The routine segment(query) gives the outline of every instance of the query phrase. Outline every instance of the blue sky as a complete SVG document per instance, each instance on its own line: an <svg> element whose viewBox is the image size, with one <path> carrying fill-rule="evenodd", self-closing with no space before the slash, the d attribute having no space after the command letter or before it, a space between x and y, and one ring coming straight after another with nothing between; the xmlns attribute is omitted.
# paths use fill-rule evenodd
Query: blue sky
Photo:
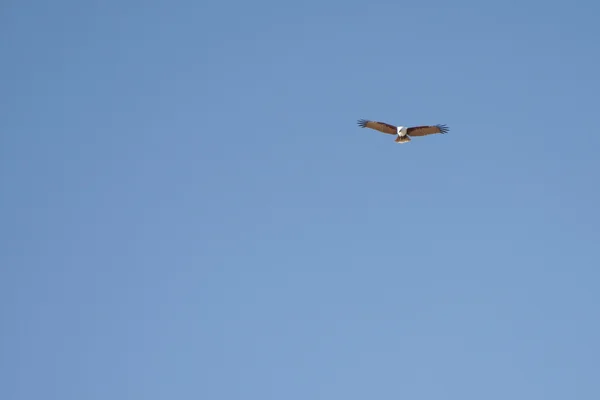
<svg viewBox="0 0 600 400"><path fill-rule="evenodd" d="M208 400L403 399L420 400L599 399L600 219L598 105L598 4L591 1L317 2L59 1L4 2L1 8L0 173L0 316L2 321L0 398L9 400L68 399L204 399ZM451 132L396 145L392 137L355 126L361 117L401 125L448 124Z"/></svg>

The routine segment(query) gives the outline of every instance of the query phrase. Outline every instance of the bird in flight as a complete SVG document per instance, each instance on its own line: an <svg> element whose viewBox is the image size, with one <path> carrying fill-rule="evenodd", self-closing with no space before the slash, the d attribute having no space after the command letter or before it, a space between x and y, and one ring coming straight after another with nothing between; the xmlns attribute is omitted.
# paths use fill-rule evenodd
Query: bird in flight
<svg viewBox="0 0 600 400"><path fill-rule="evenodd" d="M395 143L407 143L411 141L411 137L423 136L440 133L443 134L447 133L450 129L445 125L441 125L419 126L411 127L395 126L382 122L360 119L362 120L358 120L358 126L365 128L370 128L382 132L386 134L397 135L395 139Z"/></svg>

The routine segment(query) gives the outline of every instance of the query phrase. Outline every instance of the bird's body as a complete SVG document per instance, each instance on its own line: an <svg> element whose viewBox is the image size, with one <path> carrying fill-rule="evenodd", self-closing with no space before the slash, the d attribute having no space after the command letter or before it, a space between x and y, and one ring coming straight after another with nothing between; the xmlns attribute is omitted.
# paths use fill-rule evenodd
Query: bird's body
<svg viewBox="0 0 600 400"><path fill-rule="evenodd" d="M440 133L445 135L449 130L446 125L416 126L414 127L394 126L383 122L360 119L362 120L358 120L358 125L363 128L368 128L376 130L386 134L396 135L395 142L398 143L407 143L411 141L411 137L423 136Z"/></svg>

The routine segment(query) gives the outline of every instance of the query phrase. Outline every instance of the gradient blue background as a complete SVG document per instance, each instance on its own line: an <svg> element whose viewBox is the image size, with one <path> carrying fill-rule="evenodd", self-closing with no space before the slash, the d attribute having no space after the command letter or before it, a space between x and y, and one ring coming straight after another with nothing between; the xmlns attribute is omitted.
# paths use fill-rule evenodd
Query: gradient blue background
<svg viewBox="0 0 600 400"><path fill-rule="evenodd" d="M0 302L1 318L0 397L4 400L160 399L247 400L366 399L551 400L600 398L600 252L598 95L600 50L599 3L591 1L436 1L402 2L310 1L305 2L101 1L2 2L1 10L0 173ZM451 133L415 139L408 145L396 145L391 137L355 126L360 117L409 125L447 123Z"/></svg>

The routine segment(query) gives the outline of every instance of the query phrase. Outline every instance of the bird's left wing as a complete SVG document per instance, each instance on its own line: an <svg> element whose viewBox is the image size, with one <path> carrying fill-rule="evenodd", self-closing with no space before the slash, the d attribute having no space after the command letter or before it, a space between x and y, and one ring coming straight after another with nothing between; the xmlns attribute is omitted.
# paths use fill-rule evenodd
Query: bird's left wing
<svg viewBox="0 0 600 400"><path fill-rule="evenodd" d="M358 121L358 125L363 128L370 128L388 134L397 134L397 127L386 123L375 121L371 121L362 119Z"/></svg>
<svg viewBox="0 0 600 400"><path fill-rule="evenodd" d="M411 127L407 128L407 134L410 136L423 136L440 133L443 134L447 133L450 129L445 125L435 125L431 126L421 126Z"/></svg>

